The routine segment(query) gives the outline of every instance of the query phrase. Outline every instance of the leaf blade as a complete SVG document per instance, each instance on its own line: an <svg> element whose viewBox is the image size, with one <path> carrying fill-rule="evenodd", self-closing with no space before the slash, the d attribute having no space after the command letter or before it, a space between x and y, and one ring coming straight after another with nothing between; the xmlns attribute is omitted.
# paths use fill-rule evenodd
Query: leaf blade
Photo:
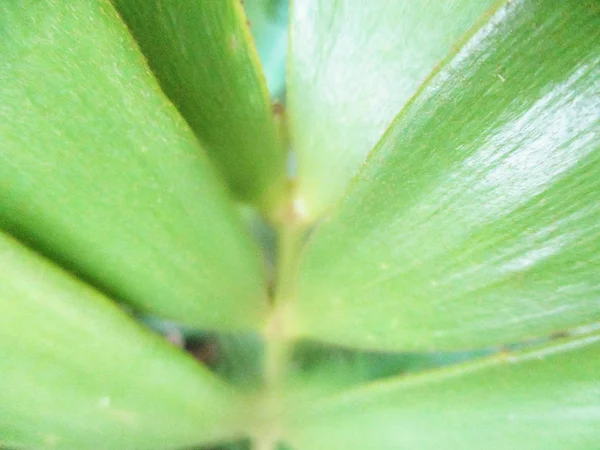
<svg viewBox="0 0 600 450"><path fill-rule="evenodd" d="M377 448L382 450L443 448L452 449L476 449L484 447L495 450L515 448L584 449L593 447L598 440L598 372L600 365L597 355L600 348L600 336L596 333L512 354L501 354L479 361L416 375L392 379L306 404L288 418L289 439L296 449L342 449Z"/></svg>
<svg viewBox="0 0 600 450"><path fill-rule="evenodd" d="M474 348L514 342L597 321L600 317L597 250L600 246L598 187L600 164L598 146L593 137L598 130L597 76L600 58L593 42L598 16L590 3L564 3L556 10L547 2L518 1L506 5L450 60L395 122L361 172L337 211L317 230L309 244L300 279L299 298L296 304L299 333L317 339L366 348L428 350Z"/></svg>
<svg viewBox="0 0 600 450"><path fill-rule="evenodd" d="M246 233L223 186L188 127L160 91L122 22L107 1L78 0L71 2L4 2L0 9L0 53L4 62L0 68L0 140L0 226L122 301L187 324L210 328L257 328L267 306L260 251ZM247 316L238 314L239 304L250 307Z"/></svg>
<svg viewBox="0 0 600 450"><path fill-rule="evenodd" d="M311 0L293 3L291 18L288 95L290 126L298 161L298 194L306 204L309 217L318 217L339 200L351 178L356 174L367 155L405 104L430 72L451 50L456 40L474 24L477 18L496 2L463 0L440 3L435 1L357 2Z"/></svg>
<svg viewBox="0 0 600 450"><path fill-rule="evenodd" d="M141 328L106 298L32 252L5 234L0 234L0 369L0 443L35 448L146 448L185 446L234 437L240 433L240 399L234 391L162 339Z"/></svg>
<svg viewBox="0 0 600 450"><path fill-rule="evenodd" d="M257 202L265 207L273 207L282 193L285 180L285 155L282 139L273 119L268 92L244 13L240 1L230 0L214 2L169 2L165 5L154 2L131 0L115 0L114 4L127 23L166 93L178 108L206 147L213 161L224 175L233 191L242 200Z"/></svg>

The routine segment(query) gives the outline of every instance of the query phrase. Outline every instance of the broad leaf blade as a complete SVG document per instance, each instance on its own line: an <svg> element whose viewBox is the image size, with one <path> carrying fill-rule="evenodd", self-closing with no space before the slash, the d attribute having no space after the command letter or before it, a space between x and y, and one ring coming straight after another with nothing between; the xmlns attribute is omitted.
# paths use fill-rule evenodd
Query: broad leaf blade
<svg viewBox="0 0 600 450"><path fill-rule="evenodd" d="M110 4L102 0L48 1L8 1L0 5L0 170L0 225L118 298L146 310L197 326L227 328L253 328L260 320L266 305L260 252L246 234L226 192L188 127L161 93L127 31ZM238 314L242 306L246 314Z"/></svg>
<svg viewBox="0 0 600 450"><path fill-rule="evenodd" d="M442 2L434 0L387 0L357 1L306 0L293 2L291 21L288 90L290 125L298 160L299 195L303 198L309 215L315 217L341 197L345 187L394 118L430 72L449 52L456 41L494 1L490 0L455 0Z"/></svg>
<svg viewBox="0 0 600 450"><path fill-rule="evenodd" d="M288 427L290 440L296 450L349 450L371 448L381 450L475 449L506 450L513 449L584 450L595 448L600 439L600 393L598 377L600 370L600 336L595 334L514 354L502 354L480 361L412 376L400 377L304 404L297 401L289 408Z"/></svg>
<svg viewBox="0 0 600 450"><path fill-rule="evenodd" d="M600 48L597 44L600 17L594 1L512 1L495 15L429 83L393 125L363 169L337 211L316 232L306 251L297 304L300 332L317 339L366 348L409 349L471 348L513 342L600 320L600 221L599 74Z"/></svg>
<svg viewBox="0 0 600 450"><path fill-rule="evenodd" d="M178 108L204 144L213 160L224 175L238 197L261 203L267 207L283 192L286 157L280 135L274 121L268 92L241 3L237 0L201 1L180 1L114 0L115 5L129 26L165 92Z"/></svg>
<svg viewBox="0 0 600 450"><path fill-rule="evenodd" d="M120 449L175 448L234 437L241 432L240 400L234 392L203 368L162 339L142 329L106 298L79 282L5 235L0 233L0 401L0 444L30 448L83 449Z"/></svg>

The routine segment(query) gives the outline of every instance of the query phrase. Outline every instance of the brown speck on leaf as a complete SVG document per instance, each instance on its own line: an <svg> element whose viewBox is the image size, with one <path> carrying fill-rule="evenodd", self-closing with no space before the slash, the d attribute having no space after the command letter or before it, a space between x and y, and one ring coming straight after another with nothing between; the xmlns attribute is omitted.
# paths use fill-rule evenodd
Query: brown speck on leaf
<svg viewBox="0 0 600 450"><path fill-rule="evenodd" d="M277 101L272 104L272 111L275 116L281 116L284 114L285 110L285 106L281 103Z"/></svg>
<svg viewBox="0 0 600 450"><path fill-rule="evenodd" d="M566 338L570 336L570 333L566 330L560 330L562 331L558 331L551 334L550 339L552 339L553 340Z"/></svg>

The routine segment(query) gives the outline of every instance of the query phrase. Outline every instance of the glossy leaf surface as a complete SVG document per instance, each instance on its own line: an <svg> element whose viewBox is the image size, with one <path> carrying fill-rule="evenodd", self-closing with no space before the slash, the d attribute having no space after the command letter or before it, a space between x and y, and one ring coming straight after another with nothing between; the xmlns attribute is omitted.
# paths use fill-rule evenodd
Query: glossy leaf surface
<svg viewBox="0 0 600 450"><path fill-rule="evenodd" d="M290 124L298 159L299 181L299 194L305 201L308 215L315 217L340 198L351 177L356 173L370 151L398 113L430 72L450 51L457 40L493 2L489 0L393 0L352 1L305 0L293 2L291 18L288 93Z"/></svg>
<svg viewBox="0 0 600 450"><path fill-rule="evenodd" d="M124 449L177 448L233 437L240 432L240 398L205 369L162 339L141 328L106 298L41 258L4 234L0 234L0 413L0 443L10 447L69 449Z"/></svg>
<svg viewBox="0 0 600 450"><path fill-rule="evenodd" d="M309 337L351 346L387 349L434 349L473 348L517 341L600 320L600 118L600 48L597 44L600 15L595 1L561 1L512 1L496 13L436 74L392 126L361 171L341 205L315 233L306 251L296 308L299 332Z"/></svg>
<svg viewBox="0 0 600 450"><path fill-rule="evenodd" d="M198 1L180 1L114 0L115 5L129 26L164 90L194 130L238 197L263 203L274 202L282 190L285 173L285 154L279 133L274 121L268 92L240 0Z"/></svg>
<svg viewBox="0 0 600 450"><path fill-rule="evenodd" d="M479 361L421 374L395 378L305 403L303 408L298 401L289 410L296 408L296 413L289 416L289 438L295 450L349 450L371 448L381 450L426 450L430 449L467 450L473 449L508 450L512 449L587 450L595 447L600 440L600 393L598 387L598 374L600 370L600 336L595 334L514 354L502 354Z"/></svg>
<svg viewBox="0 0 600 450"><path fill-rule="evenodd" d="M159 89L125 27L110 4L102 0L46 1L11 1L0 4L0 226L122 300L148 311L197 326L227 328L253 328L259 321L266 305L260 253L246 233L223 186L191 131ZM238 314L242 306L246 314Z"/></svg>

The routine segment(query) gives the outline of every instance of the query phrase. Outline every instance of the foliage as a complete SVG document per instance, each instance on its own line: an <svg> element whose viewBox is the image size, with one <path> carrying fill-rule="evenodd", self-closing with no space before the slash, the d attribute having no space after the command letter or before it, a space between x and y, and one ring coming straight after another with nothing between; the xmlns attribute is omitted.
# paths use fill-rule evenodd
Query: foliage
<svg viewBox="0 0 600 450"><path fill-rule="evenodd" d="M5 0L0 5L0 443L7 448L105 449L228 448L316 450L389 449L594 449L600 441L600 96L600 8L595 0L297 1L288 6L277 0L169 1L123 0Z"/></svg>

